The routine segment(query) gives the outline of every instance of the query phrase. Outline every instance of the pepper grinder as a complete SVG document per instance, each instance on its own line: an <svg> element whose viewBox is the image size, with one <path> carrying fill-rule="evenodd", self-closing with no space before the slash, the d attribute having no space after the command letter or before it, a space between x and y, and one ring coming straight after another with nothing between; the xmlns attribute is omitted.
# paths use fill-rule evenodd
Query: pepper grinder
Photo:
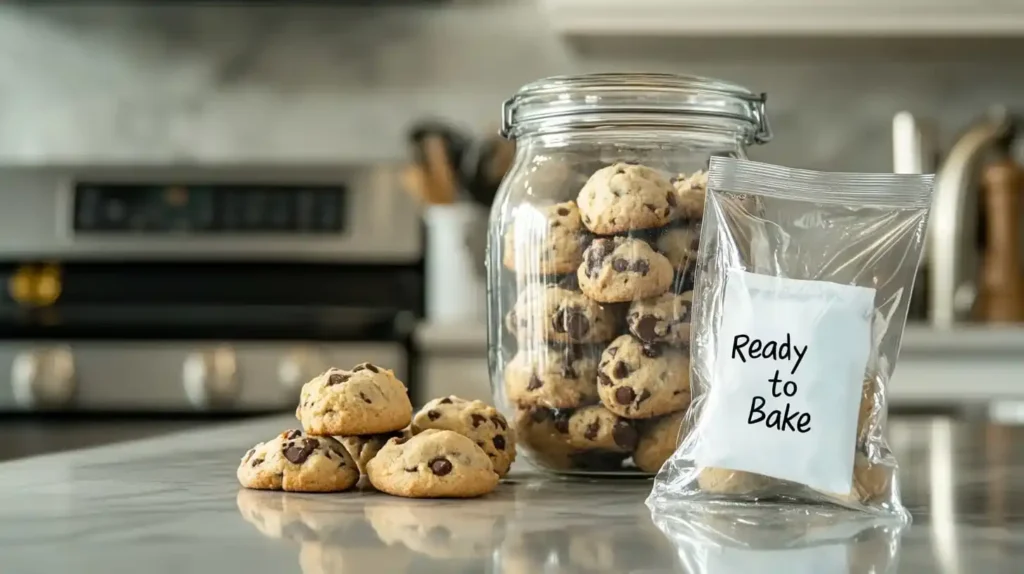
<svg viewBox="0 0 1024 574"><path fill-rule="evenodd" d="M986 247L983 259L978 304L976 311L977 318L985 322L1000 323L1011 323L1024 321L1024 274L1022 274L1020 224L1021 194L1024 190L1024 170L1011 158L1008 143L1001 147L999 156L982 171L982 199L986 217Z"/></svg>

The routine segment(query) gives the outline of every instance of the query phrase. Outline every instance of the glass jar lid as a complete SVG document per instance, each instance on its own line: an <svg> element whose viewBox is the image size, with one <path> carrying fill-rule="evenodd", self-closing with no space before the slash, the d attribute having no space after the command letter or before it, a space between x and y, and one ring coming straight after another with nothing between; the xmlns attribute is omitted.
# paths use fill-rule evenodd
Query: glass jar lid
<svg viewBox="0 0 1024 574"><path fill-rule="evenodd" d="M710 78L684 75L637 73L601 73L595 74L550 77L522 86L514 96L503 103L501 136L514 139L518 134L536 129L557 130L572 127L590 127L616 125L672 125L675 119L731 121L743 130L747 144L761 144L771 140L772 134L765 112L766 95L755 93L741 86Z"/></svg>

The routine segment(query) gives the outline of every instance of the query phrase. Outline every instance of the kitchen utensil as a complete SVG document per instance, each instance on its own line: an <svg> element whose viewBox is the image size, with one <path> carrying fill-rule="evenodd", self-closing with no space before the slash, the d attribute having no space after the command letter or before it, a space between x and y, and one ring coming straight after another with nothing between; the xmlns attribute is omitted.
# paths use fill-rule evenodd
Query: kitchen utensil
<svg viewBox="0 0 1024 574"><path fill-rule="evenodd" d="M502 179L511 166L516 148L514 142L495 136L491 136L479 142L467 155L467 160L463 164L463 176L465 185L474 201L483 206L490 208Z"/></svg>
<svg viewBox="0 0 1024 574"><path fill-rule="evenodd" d="M997 158L986 166L982 173L982 199L986 216L986 245L981 272L979 295L975 311L977 318L983 321L1004 323L1024 321L1024 273L1022 275L1020 221L1021 195L1024 191L1024 171L1009 155L1011 132L1000 147Z"/></svg>
<svg viewBox="0 0 1024 574"><path fill-rule="evenodd" d="M446 124L438 122L425 122L418 125L411 131L410 138L413 148L413 159L424 169L428 202L433 204L452 203L462 196L461 187L457 172L469 144L467 138L454 128Z"/></svg>

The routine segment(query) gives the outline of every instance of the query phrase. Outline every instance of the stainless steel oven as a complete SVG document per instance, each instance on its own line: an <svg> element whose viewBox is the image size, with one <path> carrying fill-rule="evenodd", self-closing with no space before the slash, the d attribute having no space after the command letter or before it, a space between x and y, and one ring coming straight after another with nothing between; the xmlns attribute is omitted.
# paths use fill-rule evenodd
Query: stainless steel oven
<svg viewBox="0 0 1024 574"><path fill-rule="evenodd" d="M410 333L423 308L422 237L418 214L399 188L397 165L322 167L201 167L77 166L0 169L0 276L5 286L0 297L0 411L56 412L249 413L291 409L301 384L330 365L348 366L365 360L392 367L406 380L415 372Z"/></svg>

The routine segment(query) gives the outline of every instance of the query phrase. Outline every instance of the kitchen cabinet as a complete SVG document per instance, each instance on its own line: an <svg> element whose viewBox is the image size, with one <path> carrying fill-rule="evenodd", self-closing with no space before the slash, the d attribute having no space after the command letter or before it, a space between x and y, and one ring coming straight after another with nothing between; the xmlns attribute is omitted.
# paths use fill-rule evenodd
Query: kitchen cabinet
<svg viewBox="0 0 1024 574"><path fill-rule="evenodd" d="M907 38L920 37L1024 37L1024 3L1016 0L540 0L553 27L564 35L640 35L708 37L712 36L749 37L850 36Z"/></svg>

